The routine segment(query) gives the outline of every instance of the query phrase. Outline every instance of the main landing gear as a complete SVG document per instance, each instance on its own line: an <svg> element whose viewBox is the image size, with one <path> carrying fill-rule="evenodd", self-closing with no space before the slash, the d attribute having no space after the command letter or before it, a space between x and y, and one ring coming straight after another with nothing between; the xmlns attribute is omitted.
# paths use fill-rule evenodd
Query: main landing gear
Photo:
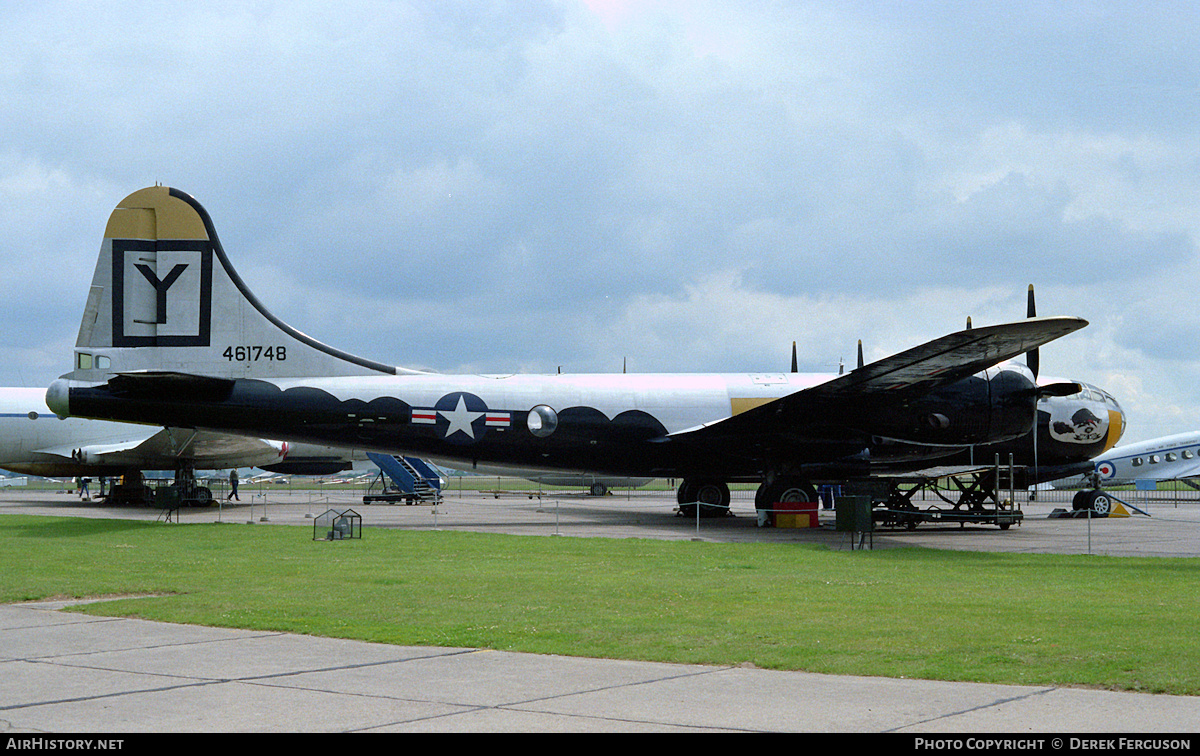
<svg viewBox="0 0 1200 756"><path fill-rule="evenodd" d="M193 507L207 507L212 505L214 500L211 490L197 481L195 474L194 465L189 462L184 462L177 467L174 481L171 486L181 505Z"/></svg>
<svg viewBox="0 0 1200 756"><path fill-rule="evenodd" d="M181 506L200 507L210 507L214 500L211 490L197 481L193 466L189 463L181 463L176 470L174 481L169 485L149 486L146 482L140 470L131 470L111 484L105 499L106 504L118 506L155 506L174 509Z"/></svg>
<svg viewBox="0 0 1200 756"><path fill-rule="evenodd" d="M805 479L793 476L772 476L762 482L756 491L755 498L756 510L771 510L774 503L784 503L813 502L818 500L816 487Z"/></svg>
<svg viewBox="0 0 1200 756"><path fill-rule="evenodd" d="M688 478L682 481L677 491L677 498L680 516L696 517L698 507L700 517L720 517L729 515L730 492L727 484L720 480Z"/></svg>
<svg viewBox="0 0 1200 756"><path fill-rule="evenodd" d="M679 505L679 515L695 517L699 507L699 517L717 517L729 515L730 492L727 483L714 479L690 478L682 481L677 491L677 501ZM775 476L759 485L755 495L755 505L757 510L772 510L775 503L809 502L818 501L816 487L805 479L792 476Z"/></svg>

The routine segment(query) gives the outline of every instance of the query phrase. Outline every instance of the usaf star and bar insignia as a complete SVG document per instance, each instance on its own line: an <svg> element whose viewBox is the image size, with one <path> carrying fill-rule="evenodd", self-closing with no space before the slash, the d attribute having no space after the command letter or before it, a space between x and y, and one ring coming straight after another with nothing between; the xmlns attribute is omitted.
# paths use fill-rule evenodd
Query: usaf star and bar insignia
<svg viewBox="0 0 1200 756"><path fill-rule="evenodd" d="M412 407L411 420L414 425L428 425L435 426L439 434L448 441L460 443L471 443L477 441L490 429L505 430L511 427L512 413L508 411L489 410L485 402L478 396L465 392L452 392L440 398L432 408Z"/></svg>

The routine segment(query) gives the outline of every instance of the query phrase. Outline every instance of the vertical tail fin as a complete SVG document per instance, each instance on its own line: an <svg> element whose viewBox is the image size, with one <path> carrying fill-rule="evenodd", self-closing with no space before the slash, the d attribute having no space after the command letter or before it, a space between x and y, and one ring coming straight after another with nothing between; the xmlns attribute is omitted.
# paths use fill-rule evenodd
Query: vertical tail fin
<svg viewBox="0 0 1200 756"><path fill-rule="evenodd" d="M136 191L120 202L109 218L76 345L75 373L63 377L86 381L103 381L116 372L176 372L224 378L279 378L395 374L397 368L353 356L314 340L279 320L259 302L230 264L207 212L195 199L178 190L157 186Z"/></svg>

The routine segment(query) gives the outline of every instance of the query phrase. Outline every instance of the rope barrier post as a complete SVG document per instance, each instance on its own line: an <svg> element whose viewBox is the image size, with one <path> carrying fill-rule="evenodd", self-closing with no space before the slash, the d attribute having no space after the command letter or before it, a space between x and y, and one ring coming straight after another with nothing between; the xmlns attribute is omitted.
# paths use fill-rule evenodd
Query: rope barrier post
<svg viewBox="0 0 1200 756"><path fill-rule="evenodd" d="M1087 509L1087 521L1088 525L1087 530L1088 537L1087 538L1088 548L1087 552L1090 556L1092 553L1091 522L1093 509L1089 506Z"/></svg>

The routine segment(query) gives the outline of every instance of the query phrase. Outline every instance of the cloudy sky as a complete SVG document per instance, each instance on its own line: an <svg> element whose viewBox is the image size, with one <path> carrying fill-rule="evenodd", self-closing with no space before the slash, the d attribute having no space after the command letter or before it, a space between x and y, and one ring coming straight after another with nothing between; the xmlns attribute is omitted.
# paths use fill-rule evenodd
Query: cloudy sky
<svg viewBox="0 0 1200 756"><path fill-rule="evenodd" d="M327 343L383 362L446 371L640 372L786 370L796 340L804 371L836 371L839 361L853 362L859 338L872 360L961 328L1024 317L1027 285L1036 286L1039 314L1081 315L1092 325L1042 350L1042 372L1102 385L1122 401L1131 421L1126 442L1200 428L1200 7L1191 2L855 2L524 0L517 2L223 2L103 4L47 0L8 7L0 17L0 277L5 293L0 385L43 386L66 370L107 216L120 198L157 182L190 192L208 209L237 270L276 315Z"/></svg>

